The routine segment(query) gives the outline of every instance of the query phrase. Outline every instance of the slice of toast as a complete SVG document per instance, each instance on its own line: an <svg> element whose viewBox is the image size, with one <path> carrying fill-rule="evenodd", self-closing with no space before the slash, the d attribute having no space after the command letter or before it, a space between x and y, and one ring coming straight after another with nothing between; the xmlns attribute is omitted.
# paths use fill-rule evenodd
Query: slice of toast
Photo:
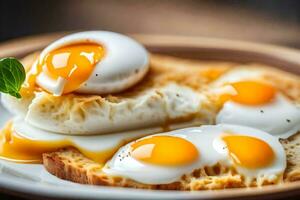
<svg viewBox="0 0 300 200"><path fill-rule="evenodd" d="M65 148L55 152L43 154L43 163L46 169L52 174L60 178L83 184L101 185L108 186L131 187L145 189L181 190L197 190L220 189L229 188L246 187L243 177L238 174L226 169L219 165L213 167L196 170L191 175L184 175L180 181L175 183L159 185L149 185L140 183L126 178L109 176L101 171L102 165L91 160L86 157L77 150L73 148ZM298 134L288 139L280 140L285 149L287 157L287 167L284 174L284 182L291 182L300 180L300 132ZM275 184L271 182L266 182L263 184ZM253 182L250 186L257 186Z"/></svg>
<svg viewBox="0 0 300 200"><path fill-rule="evenodd" d="M140 183L126 178L109 176L101 171L102 165L91 160L86 157L77 150L73 148L65 148L55 152L43 154L43 163L48 172L62 179L84 184L100 185L105 186L128 187L143 189L177 190L198 190L219 189L228 188L245 187L242 177L236 174L232 175L228 174L220 176L215 176L222 171L218 165L215 169L211 168L193 171L193 174L187 176L183 176L181 181L168 184L149 185Z"/></svg>

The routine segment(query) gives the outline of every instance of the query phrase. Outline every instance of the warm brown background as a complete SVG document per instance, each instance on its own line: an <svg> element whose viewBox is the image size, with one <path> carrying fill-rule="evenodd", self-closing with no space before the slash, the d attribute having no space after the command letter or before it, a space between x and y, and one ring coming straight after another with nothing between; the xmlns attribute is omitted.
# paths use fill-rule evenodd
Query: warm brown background
<svg viewBox="0 0 300 200"><path fill-rule="evenodd" d="M1 12L0 23L0 41L22 36L43 33L58 31L99 29L108 30L126 33L142 33L184 35L216 37L255 41L280 44L296 47L300 47L300 1L294 0L200 0L106 0L0 0L0 8Z"/></svg>
<svg viewBox="0 0 300 200"><path fill-rule="evenodd" d="M0 0L0 42L23 36L60 31L89 30L97 29L114 31L124 33L139 33L214 37L235 39L277 44L300 48L300 1L294 0L212 0L118 0L45 0ZM0 199L14 199L14 196L0 195Z"/></svg>

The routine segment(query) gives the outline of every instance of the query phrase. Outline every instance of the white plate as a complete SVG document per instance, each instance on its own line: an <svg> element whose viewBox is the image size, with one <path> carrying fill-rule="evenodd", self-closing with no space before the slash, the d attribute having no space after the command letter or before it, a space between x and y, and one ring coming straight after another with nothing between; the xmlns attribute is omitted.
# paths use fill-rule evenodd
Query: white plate
<svg viewBox="0 0 300 200"><path fill-rule="evenodd" d="M0 190L30 198L35 197L41 197L67 199L223 199L227 198L270 199L292 196L296 199L296 195L300 195L300 182L286 184L274 186L266 186L262 188L232 189L213 191L195 191L191 192L177 191L155 191L136 189L82 185L62 180L50 174L44 169L42 165L34 164L19 164L6 161L0 159ZM230 59L234 60L238 59L246 61L267 62L268 64L275 65L289 71L300 74L300 70L299 51L280 47L234 41L199 38L139 35L134 37L153 51L159 53L169 53L173 55L189 56L195 58L209 58ZM0 57L5 56L20 56L41 48L58 37L57 35L45 35L47 36L34 37L10 42L0 45ZM11 116L3 108L0 103L0 128Z"/></svg>

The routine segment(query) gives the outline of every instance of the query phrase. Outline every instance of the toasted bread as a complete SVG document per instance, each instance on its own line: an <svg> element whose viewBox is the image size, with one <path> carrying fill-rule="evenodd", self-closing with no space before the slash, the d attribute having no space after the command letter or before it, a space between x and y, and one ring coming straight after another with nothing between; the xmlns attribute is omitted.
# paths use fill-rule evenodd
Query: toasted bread
<svg viewBox="0 0 300 200"><path fill-rule="evenodd" d="M182 177L181 181L168 184L149 185L140 183L126 178L118 177L112 177L107 175L101 171L102 165L92 161L86 157L77 150L73 148L66 148L55 152L43 154L43 163L48 172L62 179L84 184L101 185L106 186L129 187L143 189L177 190L199 190L218 189L238 187L246 187L241 176L236 174L232 175L225 169L223 169L224 173L222 173L218 165L218 170L214 170L213 167L205 169L197 170L192 174L188 175ZM216 176L220 174L223 174L222 176Z"/></svg>
<svg viewBox="0 0 300 200"><path fill-rule="evenodd" d="M120 177L111 177L101 171L102 165L91 160L86 157L77 150L73 148L66 148L55 152L43 154L43 163L46 169L52 174L60 178L83 184L126 187L130 187L144 189L180 190L197 190L220 189L229 188L248 187L243 177L232 170L223 168L219 165L202 169L195 170L192 174L184 175L180 181L169 184L153 185L142 184L132 180ZM285 149L287 157L287 167L284 174L284 182L300 181L300 133L288 139L280 140ZM253 182L248 186L257 186L259 183ZM272 182L264 182L262 185L275 184Z"/></svg>

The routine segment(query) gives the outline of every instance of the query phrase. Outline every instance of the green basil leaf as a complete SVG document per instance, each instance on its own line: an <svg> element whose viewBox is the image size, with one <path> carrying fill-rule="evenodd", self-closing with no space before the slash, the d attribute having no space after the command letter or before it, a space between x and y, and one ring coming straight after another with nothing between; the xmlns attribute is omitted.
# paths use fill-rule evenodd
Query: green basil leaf
<svg viewBox="0 0 300 200"><path fill-rule="evenodd" d="M13 58L4 58L0 60L0 92L9 94L17 98L21 98L21 96L19 92L23 83L24 83L26 77L26 73L24 68L23 66L17 59Z"/></svg>

